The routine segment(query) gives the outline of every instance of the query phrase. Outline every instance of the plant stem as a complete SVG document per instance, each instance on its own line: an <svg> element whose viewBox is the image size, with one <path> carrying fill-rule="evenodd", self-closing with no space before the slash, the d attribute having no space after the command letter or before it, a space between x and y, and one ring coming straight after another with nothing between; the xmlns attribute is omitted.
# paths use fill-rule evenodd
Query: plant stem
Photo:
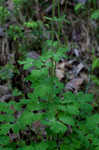
<svg viewBox="0 0 99 150"><path fill-rule="evenodd" d="M61 24L62 23L58 22L58 39L60 39L61 29ZM62 17L60 15L60 0L58 0L58 18Z"/></svg>
<svg viewBox="0 0 99 150"><path fill-rule="evenodd" d="M52 10L52 18L53 20L55 16L55 0L52 1L52 7L53 5ZM54 39L54 20L52 22L52 42Z"/></svg>

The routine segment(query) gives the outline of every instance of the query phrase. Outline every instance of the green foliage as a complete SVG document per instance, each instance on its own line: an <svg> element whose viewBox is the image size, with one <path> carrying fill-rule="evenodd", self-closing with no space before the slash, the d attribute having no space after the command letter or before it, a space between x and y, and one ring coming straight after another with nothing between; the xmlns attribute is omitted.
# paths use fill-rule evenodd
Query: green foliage
<svg viewBox="0 0 99 150"><path fill-rule="evenodd" d="M98 77L94 76L96 75L91 75L91 78L93 82L97 85L99 85L99 81Z"/></svg>
<svg viewBox="0 0 99 150"><path fill-rule="evenodd" d="M96 75L99 69L99 58L94 57L92 65L92 69L93 73L96 72ZM94 73L91 77L91 78L96 85L99 85L99 79Z"/></svg>
<svg viewBox="0 0 99 150"><path fill-rule="evenodd" d="M7 79L11 79L11 78L13 75L13 71L12 71L14 68L14 66L10 64L6 64L8 65L5 65L5 67L0 67L0 78L3 80Z"/></svg>
<svg viewBox="0 0 99 150"><path fill-rule="evenodd" d="M80 10L84 9L84 5L81 3L77 3L79 4L76 4L74 9L77 14Z"/></svg>
<svg viewBox="0 0 99 150"><path fill-rule="evenodd" d="M1 6L0 7L0 24L3 25L8 17L9 15L10 17L10 15L9 11L5 8Z"/></svg>
<svg viewBox="0 0 99 150"><path fill-rule="evenodd" d="M4 112L0 116L0 132L1 140L0 146L3 148L15 149L16 145L19 146L18 150L27 149L25 150L34 149L41 150L43 146L43 150L50 150L57 149L59 146L61 150L71 149L72 150L92 149L93 150L98 148L99 127L98 125L99 123L99 115L97 114L93 115L92 112L93 108L91 104L92 104L93 100L93 96L89 94L85 94L81 92L74 94L71 92L63 93L63 89L64 87L51 71L52 67L55 67L55 62L59 60L63 55L66 50L63 44L60 48L57 42L47 41L49 50L41 56L39 60L32 61L26 60L19 63L24 64L25 69L31 67L31 61L35 69L27 76L25 80L31 81L31 86L34 90L33 93L28 93L28 99L21 99L19 103L10 101L8 104L4 102L0 103L0 112ZM22 143L20 139L15 143L12 141L10 141L9 132L11 129L15 135L18 135L20 131L25 131L28 127L35 132L35 133L38 138L38 134L33 126L36 121L40 121L43 126L46 133L46 141L44 142L43 136L41 130L40 132L40 127L38 127L39 135L41 138L40 142L33 142L31 137L31 144L32 145L28 146ZM17 111L21 111L20 115L16 118L13 114ZM20 95L20 93L16 90L12 93L15 95L17 94ZM23 105L27 105L25 109L22 108ZM57 59L54 53L56 49ZM57 143L57 136L58 138L58 146ZM53 141L54 145L50 143ZM51 63L53 59L54 63ZM36 110L39 113L35 113ZM4 137L4 143L2 141ZM21 144L18 144L19 140ZM62 52L62 47L64 48Z"/></svg>
<svg viewBox="0 0 99 150"><path fill-rule="evenodd" d="M22 39L24 35L21 28L18 26L17 25L13 26L12 25L9 27L8 34L13 40L16 40L20 38L21 39Z"/></svg>
<svg viewBox="0 0 99 150"><path fill-rule="evenodd" d="M98 9L94 11L91 16L92 19L97 20L99 19L99 9Z"/></svg>
<svg viewBox="0 0 99 150"><path fill-rule="evenodd" d="M69 92L64 93L64 85L56 77L55 71L57 63L63 58L67 58L66 53L68 51L68 47L60 42L58 37L56 41L52 39L45 38L42 43L42 55L37 60L28 58L23 61L19 61L20 64L23 65L24 70L28 70L33 67L34 69L26 76L25 81L31 83L30 88L33 89L33 92L27 94L27 100L24 96L24 94L17 89L13 89L13 96L15 97L19 96L19 101L12 100L8 102L0 102L0 149L3 150L53 150L84 150L98 150L99 146L99 114L93 114L93 96L90 94L86 94L82 92L76 94ZM34 45L38 46L44 36L42 30L46 30L42 26L42 21L36 21L32 20L34 13L31 3L35 2L32 0L28 2L27 0L13 0L15 9L14 13L15 13L18 18L18 13L22 15L21 10L25 13L22 20L16 25L10 25L7 32L9 37L18 45L16 51L26 49L26 51L33 48L34 43L37 43ZM4 71L2 67L0 71L0 76L3 80L5 79L9 79L13 76L12 69L16 69L12 66L8 64L6 65ZM62 24L65 22L69 24L71 23L64 16L60 17L53 16L52 18L46 16L45 19L54 25L56 24ZM0 24L4 24L8 16L10 15L8 10L1 6L0 9ZM76 13L86 10L86 6L81 4L77 4L74 9ZM99 60L95 59L93 62L92 67L93 71L97 67L99 67ZM91 16L92 19L98 19L99 15L97 9ZM53 35L56 32L48 26L49 30ZM62 26L59 26L58 32L59 34ZM27 140L29 140L30 144L27 144ZM28 15L25 14L30 10ZM19 45L17 41L21 41ZM44 132L46 138L44 140ZM20 137L22 131L23 135ZM13 139L14 136L17 139ZM62 35L60 33L59 37ZM24 134L27 134L25 137ZM39 121L39 125L37 124ZM30 135L28 135L29 131Z"/></svg>
<svg viewBox="0 0 99 150"><path fill-rule="evenodd" d="M92 70L93 70L98 67L99 67L99 59L98 58L94 58L93 61L92 66Z"/></svg>
<svg viewBox="0 0 99 150"><path fill-rule="evenodd" d="M31 21L29 22L25 22L24 25L28 28L37 28L38 26L37 22Z"/></svg>

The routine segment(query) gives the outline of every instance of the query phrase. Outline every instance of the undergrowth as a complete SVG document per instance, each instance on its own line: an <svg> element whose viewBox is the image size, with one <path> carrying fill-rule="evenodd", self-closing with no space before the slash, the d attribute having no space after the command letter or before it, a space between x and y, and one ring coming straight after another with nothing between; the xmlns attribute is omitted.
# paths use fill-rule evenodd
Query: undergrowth
<svg viewBox="0 0 99 150"><path fill-rule="evenodd" d="M59 0L57 5L58 9L57 18L55 14L56 10L55 0L53 0L52 5L52 17L45 17L45 19L47 30L44 35L43 31L43 23L40 21L33 20L33 18L36 14L38 18L38 16L32 8L32 0L29 3L25 0L13 0L15 8L14 13L15 16L19 15L18 21L20 22L15 25L10 25L9 29L6 32L8 37L9 37L15 42L16 48L14 49L20 59L16 63L22 66L24 70L29 70L29 73L25 76L24 81L26 83L30 83L30 87L33 91L27 93L27 97L17 89L13 91L13 96L22 96L17 102L13 99L8 102L0 102L0 149L3 150L68 150L99 150L99 114L94 112L94 102L93 95L86 93L86 94L81 91L77 93L67 92L64 91L64 84L56 78L56 64L63 58L67 59L68 58L66 54L69 51L67 37L65 42L61 42L62 34L62 25L65 21L69 23L65 15L61 16L61 10ZM21 50L25 56L28 48L32 49L32 46L35 44L34 48L36 49L40 48L39 52L40 54L39 59L26 58L19 54ZM4 5L2 0L2 6L0 6L0 20L1 26L5 24L6 18L11 15ZM87 4L77 3L74 9L77 16L79 12L87 12ZM97 20L99 16L99 11L98 11L95 3L91 4L94 5L94 9L90 9L91 15L87 16ZM96 68L97 64L99 65L98 59L95 59L92 66L93 70ZM25 12L29 10L29 14L22 14L22 12ZM19 72L14 68L15 73L19 74ZM47 37L46 32L49 34L50 32L50 37ZM57 29L55 28L57 23L59 24ZM40 47L37 45L43 45Z"/></svg>

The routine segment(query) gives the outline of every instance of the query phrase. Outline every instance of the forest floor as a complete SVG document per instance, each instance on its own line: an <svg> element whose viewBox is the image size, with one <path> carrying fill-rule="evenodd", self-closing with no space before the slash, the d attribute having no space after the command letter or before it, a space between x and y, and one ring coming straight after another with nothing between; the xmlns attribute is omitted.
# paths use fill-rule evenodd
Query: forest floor
<svg viewBox="0 0 99 150"><path fill-rule="evenodd" d="M75 7L76 3L68 2L60 1L61 5L60 9L61 15L66 15L66 21L61 23L60 23L62 27L61 32L62 33L61 38L62 43L66 43L69 50L67 53L68 59L61 59L56 68L56 76L65 84L66 90L70 90L74 92L81 91L93 93L95 97L99 96L98 90L99 86L94 83L91 79L91 76L94 74L98 79L99 75L99 70L97 67L93 73L92 66L94 60L94 56L98 58L99 56L99 35L98 37L99 26L98 21L92 20L90 18L90 11L86 10L80 10L75 14ZM5 4L6 8L11 12L12 17L6 19L4 26L0 26L0 45L1 49L0 64L0 96L1 101L8 101L12 96L12 91L14 87L25 92L27 90L23 89L26 88L23 82L24 74L24 70L22 73L22 67L18 63L18 61L26 56L32 57L37 59L41 54L42 44L44 40L50 39L50 34L47 30L47 24L51 24L44 17L50 17L52 12L52 5L49 1L45 1L43 7L43 4L36 3L34 7L35 12L33 18L38 21L42 22L41 29L39 29L38 34L39 35L35 35L34 41L32 41L32 37L30 37L29 32L31 32L31 29L27 29L22 27L22 22L24 22L24 15L28 15L28 13L23 13L24 9L28 10L28 8L22 8L17 18L13 15L13 11L14 7L12 1L7 1ZM25 44L26 41L21 39L17 39L17 42L25 47L26 46L28 50L24 52L24 47L22 51L17 50L17 45L15 41L4 32L9 29L11 25L19 25L20 27L26 35L28 39L26 45ZM54 28L56 33L56 40L58 36L57 28L58 24L56 23ZM56 8L56 16L57 14L57 6Z"/></svg>
<svg viewBox="0 0 99 150"><path fill-rule="evenodd" d="M31 92L30 83L27 84L24 79L28 74L30 70L25 71L19 61L23 61L27 58L32 58L36 60L42 55L42 49L44 42L51 39L51 24L50 19L52 15L52 10L53 6L50 0L45 0L41 2L34 0L34 6L31 6L31 3L26 5L24 2L17 13L14 9L13 1L9 0L3 4L5 8L9 11L10 15L6 18L7 14L2 17L7 19L0 25L0 102L4 102L8 103L9 101L13 100L17 102L24 97L28 99L28 93ZM73 0L68 1L60 0L60 18L63 17L63 21L57 22L57 20L54 24L54 30L55 34L54 39L56 41L60 40L57 38L60 31L60 39L61 43L65 44L68 50L66 54L66 58L62 57L56 65L56 76L64 85L64 92L71 91L74 93L78 93L80 91L93 94L94 100L97 105L93 106L98 112L99 110L99 50L99 21L97 20L91 19L91 15L93 4L88 5L83 8L77 8L77 3L72 1ZM38 22L39 26L36 30L32 31L32 27L27 28L24 24L28 21L34 20L34 27ZM57 0L56 0L55 7L55 16L58 16L58 11ZM58 32L59 25L61 30Z"/></svg>

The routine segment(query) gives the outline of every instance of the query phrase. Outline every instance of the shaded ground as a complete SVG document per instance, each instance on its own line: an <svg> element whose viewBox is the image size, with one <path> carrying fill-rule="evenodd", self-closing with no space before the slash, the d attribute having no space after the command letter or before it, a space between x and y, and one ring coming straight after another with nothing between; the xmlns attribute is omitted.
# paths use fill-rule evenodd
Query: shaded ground
<svg viewBox="0 0 99 150"><path fill-rule="evenodd" d="M24 3L20 10L18 16L13 14L14 13L14 7L12 2L13 1L9 0L4 4L10 13L10 17L6 18L5 24L0 26L0 102L5 101L7 102L14 98L15 102L20 100L24 94L27 99L27 93L31 92L30 83L23 82L25 77L26 77L30 70L26 71L23 70L23 66L18 63L19 60L23 60L27 57L31 58L38 59L42 52L42 45L44 44L45 40L49 40L51 36L50 33L50 23L45 17L51 17L52 6L51 2L47 0L39 3L35 2L35 4L32 8L29 4L26 8ZM62 23L61 42L66 44L69 50L67 53L68 59L61 59L56 68L56 75L65 85L65 91L72 91L76 93L79 91L83 91L87 93L93 93L96 100L98 104L99 94L98 90L99 86L94 83L91 78L91 75L95 74L99 79L99 67L93 73L92 68L93 58L94 56L99 57L99 35L98 37L99 26L98 21L92 20L90 19L89 10L81 10L77 15L74 11L74 6L76 3L73 4L72 1L67 2L67 4L63 1L61 1L61 15L66 15L65 19ZM38 29L33 32L31 28L27 28L23 25L25 21L29 20L30 18L36 21L38 21L39 25ZM54 26L56 33L54 41L58 39L58 24L57 21ZM13 89L21 91L18 96L14 96ZM23 133L19 133L22 138L25 138L27 132ZM15 28L11 28L11 25L16 26L16 25L20 27L19 29ZM12 140L18 138L11 134L11 135ZM10 33L11 30L17 37L13 37L14 35ZM56 8L56 17L57 15L57 6ZM31 13L32 9L34 10L33 14ZM39 122L35 126L39 126ZM16 116L18 115L20 114L16 114ZM31 33L34 32L34 34Z"/></svg>

